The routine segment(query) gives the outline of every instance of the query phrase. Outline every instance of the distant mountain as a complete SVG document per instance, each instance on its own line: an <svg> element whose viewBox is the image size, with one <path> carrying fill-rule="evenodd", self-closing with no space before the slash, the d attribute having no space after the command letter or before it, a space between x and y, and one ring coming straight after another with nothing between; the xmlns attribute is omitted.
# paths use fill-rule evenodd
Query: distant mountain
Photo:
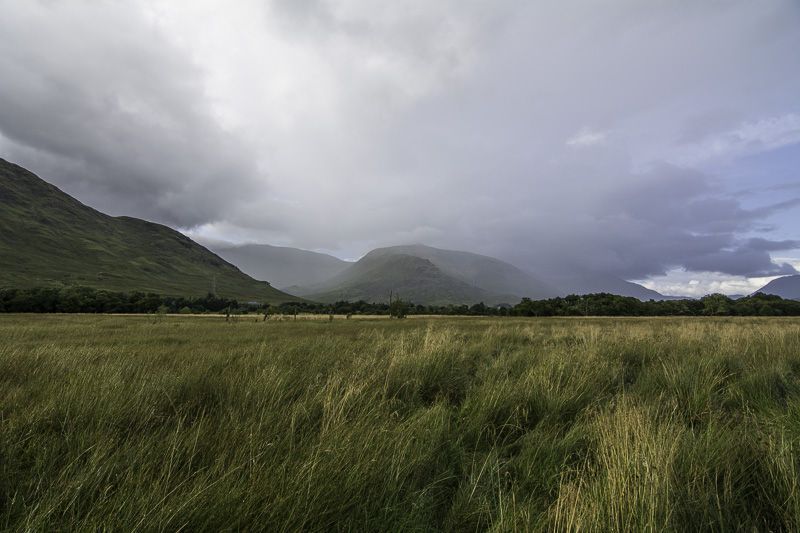
<svg viewBox="0 0 800 533"><path fill-rule="evenodd" d="M110 217L85 205L21 167L0 159L0 287L17 288L78 285L117 291L144 291L177 296L202 296L216 288L217 295L244 301L274 302L291 301L297 299L247 275L215 254L180 233L165 226L130 217Z"/></svg>
<svg viewBox="0 0 800 533"><path fill-rule="evenodd" d="M778 278L768 283L756 292L760 292L766 294L776 295L786 299L800 300L800 275L791 275Z"/></svg>
<svg viewBox="0 0 800 533"><path fill-rule="evenodd" d="M313 285L332 278L353 264L330 255L289 247L281 247L262 244L211 246L213 251L251 276L257 279L269 281L272 286L291 292L292 287Z"/></svg>
<svg viewBox="0 0 800 533"><path fill-rule="evenodd" d="M294 293L315 300L326 301L363 299L374 302L387 302L390 292L406 300L421 304L471 304L482 302L490 305L502 303L516 303L525 295L537 299L555 295L555 291L532 275L498 259L467 252L445 250L422 245L408 245L375 249L366 255L362 259L327 281L302 287L294 287Z"/></svg>
<svg viewBox="0 0 800 533"><path fill-rule="evenodd" d="M572 294L609 293L637 298L644 301L652 299L657 300L672 299L655 291L634 283L612 276L594 273L568 274L561 273L547 277L534 275L511 264L492 257L461 251L445 250L419 244L414 245L396 246L373 250L370 254L391 254L402 253L427 259L446 273L471 285L478 287L499 298L501 302L518 301L524 296L536 300Z"/></svg>
<svg viewBox="0 0 800 533"><path fill-rule="evenodd" d="M636 283L627 281L616 277L603 274L589 273L584 272L579 274L568 273L564 274L552 274L546 277L547 281L558 288L559 296L566 296L572 294L578 294L609 293L624 296L633 297L643 301L653 300L676 299L661 294Z"/></svg>
<svg viewBox="0 0 800 533"><path fill-rule="evenodd" d="M523 297L534 299L550 298L557 295L558 291L547 283L511 264L492 257L468 252L441 249L419 244L396 246L373 250L370 255L376 256L398 254L405 254L426 259L442 270L445 274L499 297L506 302L519 300Z"/></svg>
<svg viewBox="0 0 800 533"><path fill-rule="evenodd" d="M317 301L328 302L343 300L364 300L370 302L388 302L391 293L394 297L424 305L469 304L483 301L487 303L499 303L499 297L447 274L440 268L427 259L406 254L370 253L333 278L321 284L303 289L298 294Z"/></svg>
<svg viewBox="0 0 800 533"><path fill-rule="evenodd" d="M446 250L418 244L375 249L330 279L317 283L287 287L287 291L313 300L328 301L361 299L377 302L387 302L390 290L405 299L422 304L471 304L481 302L488 304L515 303L525 297L536 300L571 294L583 294L604 292L635 297L643 300L668 298L643 286L614 277L594 274L572 275L559 274L548 277L547 281L499 259L463 251Z"/></svg>

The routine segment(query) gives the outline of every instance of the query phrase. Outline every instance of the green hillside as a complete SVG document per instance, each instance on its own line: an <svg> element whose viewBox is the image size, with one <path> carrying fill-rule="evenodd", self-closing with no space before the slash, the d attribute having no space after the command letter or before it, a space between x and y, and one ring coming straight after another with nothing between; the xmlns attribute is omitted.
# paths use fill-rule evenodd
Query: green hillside
<svg viewBox="0 0 800 533"><path fill-rule="evenodd" d="M308 295L310 299L325 302L331 302L341 300L364 300L370 302L388 302L390 290L395 296L414 303L429 305L439 305L484 302L494 302L496 297L484 290L466 283L447 274L427 259L405 254L376 254L370 253L343 272L322 285L309 288Z"/></svg>
<svg viewBox="0 0 800 533"><path fill-rule="evenodd" d="M68 286L77 285L120 291L143 291L180 296L202 296L216 287L216 295L243 301L280 302L298 299L272 287L269 283L253 279L205 248L178 232L165 226L129 217L111 217L88 207L21 167L0 159L0 287Z"/></svg>
<svg viewBox="0 0 800 533"><path fill-rule="evenodd" d="M494 258L466 252L439 249L422 245L409 245L374 249L359 261L329 280L303 287L293 287L293 292L320 301L353 300L362 299L371 302L386 302L390 291L411 302L427 305L474 304L480 302L491 305L502 303L515 303L523 297L543 298L555 295L555 290L531 275L509 264Z"/></svg>
<svg viewBox="0 0 800 533"><path fill-rule="evenodd" d="M558 294L558 290L539 279L513 265L492 257L463 251L447 250L419 244L381 248L373 250L370 255L406 254L429 260L446 274L495 295L505 302L517 301L523 297L541 299L553 297Z"/></svg>

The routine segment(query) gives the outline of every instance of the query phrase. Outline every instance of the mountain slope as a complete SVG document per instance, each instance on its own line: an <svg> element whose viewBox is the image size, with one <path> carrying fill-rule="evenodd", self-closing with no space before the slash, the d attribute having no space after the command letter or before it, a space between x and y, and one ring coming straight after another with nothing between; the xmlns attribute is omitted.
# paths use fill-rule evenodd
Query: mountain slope
<svg viewBox="0 0 800 533"><path fill-rule="evenodd" d="M592 273L552 275L547 278L549 282L558 287L560 296L566 296L572 294L582 294L607 293L637 298L642 301L672 299L644 286L612 276Z"/></svg>
<svg viewBox="0 0 800 533"><path fill-rule="evenodd" d="M347 299L364 299L370 301L386 301L390 290L415 303L430 304L472 304L482 301L487 304L515 303L525 296L535 300L567 295L606 292L646 300L667 298L660 294L635 283L610 276L591 274L566 274L552 275L545 281L510 264L494 258L468 252L441 249L416 244L375 249L350 268L324 282L307 286L290 288L292 293L323 301ZM411 264L408 258L394 264L400 256L417 258L431 264L421 268L422 263ZM433 276L432 266L438 271Z"/></svg>
<svg viewBox="0 0 800 533"><path fill-rule="evenodd" d="M320 283L336 275L353 264L329 255L295 248L274 246L261 244L248 244L245 245L212 246L212 250L220 256L235 265L249 275L257 279L268 280L270 284L283 290L295 286L306 286Z"/></svg>
<svg viewBox="0 0 800 533"><path fill-rule="evenodd" d="M756 292L760 292L766 294L776 295L786 299L800 300L800 275L791 275L778 278L768 283Z"/></svg>
<svg viewBox="0 0 800 533"><path fill-rule="evenodd" d="M308 288L303 294L314 300L329 302L341 300L364 300L370 302L387 302L391 292L394 296L416 304L435 305L475 303L482 301L493 304L496 298L486 291L468 284L447 274L427 259L405 254L375 254L371 252L338 275L324 283Z"/></svg>
<svg viewBox="0 0 800 533"><path fill-rule="evenodd" d="M429 260L445 273L472 286L479 287L488 293L504 296L504 301L508 302L527 297L534 299L548 298L557 295L557 290L539 279L515 266L495 258L469 252L440 249L419 244L396 246L373 250L370 254L377 256L391 254L406 254Z"/></svg>
<svg viewBox="0 0 800 533"><path fill-rule="evenodd" d="M21 287L77 285L120 291L143 291L182 296L199 296L210 292L215 285L218 296L248 301L271 302L291 301L297 298L281 292L264 282L254 280L232 265L180 233L165 226L129 217L111 217L86 206L23 168L0 159L0 287Z"/></svg>
<svg viewBox="0 0 800 533"><path fill-rule="evenodd" d="M659 300L667 298L659 293L636 283L611 276L591 273L575 274L559 274L548 277L536 276L513 265L495 258L469 252L440 249L419 244L376 249L369 253L376 255L402 253L428 259L445 273L491 294L500 297L500 301L511 302L526 297L536 300L572 294L607 293L634 297L645 301L651 299Z"/></svg>

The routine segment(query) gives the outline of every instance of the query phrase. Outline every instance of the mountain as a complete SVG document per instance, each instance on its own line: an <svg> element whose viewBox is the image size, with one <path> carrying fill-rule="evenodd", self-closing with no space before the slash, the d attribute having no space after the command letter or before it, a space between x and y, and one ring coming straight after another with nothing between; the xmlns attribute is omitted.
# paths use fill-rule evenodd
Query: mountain
<svg viewBox="0 0 800 533"><path fill-rule="evenodd" d="M384 254L371 252L342 272L322 284L305 288L297 293L316 301L329 302L344 300L364 300L370 302L388 302L390 294L416 304L433 305L476 303L481 301L495 303L497 297L480 288L473 286L446 273L427 259L407 254Z"/></svg>
<svg viewBox="0 0 800 533"><path fill-rule="evenodd" d="M390 291L404 299L421 304L474 304L482 301L487 304L516 303L525 295L536 299L554 296L556 291L533 276L512 265L491 257L465 252L439 249L418 244L375 249L337 275L324 282L296 288L295 293L320 301L351 300L363 299L368 301L383 302L388 301Z"/></svg>
<svg viewBox="0 0 800 533"><path fill-rule="evenodd" d="M571 294L583 294L605 292L634 297L643 300L668 298L643 286L611 276L592 274L561 274L542 279L499 259L463 251L446 250L418 244L374 249L359 261L328 280L318 283L289 288L290 292L316 300L326 301L363 299L369 301L386 302L391 290L404 299L423 304L471 304L483 301L487 304L515 303L525 296L535 300Z"/></svg>
<svg viewBox="0 0 800 533"><path fill-rule="evenodd" d="M800 275L791 275L778 278L773 280L757 291L766 294L776 295L786 299L800 300Z"/></svg>
<svg viewBox="0 0 800 533"><path fill-rule="evenodd" d="M78 285L117 291L144 291L177 296L202 296L216 287L217 295L242 301L277 302L297 300L264 282L255 280L210 251L180 233L165 226L130 217L113 217L90 208L23 168L0 158L0 287L24 288L28 287Z"/></svg>
<svg viewBox="0 0 800 533"><path fill-rule="evenodd" d="M534 275L511 264L492 257L461 251L445 250L418 244L413 245L388 247L374 250L371 254L406 254L427 259L447 274L485 291L501 302L514 302L526 297L536 300L572 294L609 293L637 298L644 301L652 299L661 300L670 298L644 286L612 276L593 273L571 274L559 274L548 277Z"/></svg>
<svg viewBox="0 0 800 533"><path fill-rule="evenodd" d="M479 287L489 293L501 296L504 302L517 301L523 297L538 299L553 297L559 292L553 287L534 276L510 264L495 258L468 252L441 249L419 244L396 246L377 249L369 253L375 256L398 254L405 254L426 259L442 270L446 274L475 287Z"/></svg>
<svg viewBox="0 0 800 533"><path fill-rule="evenodd" d="M636 283L627 281L613 276L593 273L584 273L580 274L572 274L550 275L547 279L549 283L558 288L560 296L576 294L609 293L624 296L633 297L643 301L654 300L674 299L674 297L668 297Z"/></svg>
<svg viewBox="0 0 800 533"><path fill-rule="evenodd" d="M338 274L353 264L330 255L289 247L281 247L262 244L248 244L244 245L223 245L211 246L212 250L226 260L234 264L244 272L257 279L267 280L272 285L283 290L299 286L313 285L329 279Z"/></svg>

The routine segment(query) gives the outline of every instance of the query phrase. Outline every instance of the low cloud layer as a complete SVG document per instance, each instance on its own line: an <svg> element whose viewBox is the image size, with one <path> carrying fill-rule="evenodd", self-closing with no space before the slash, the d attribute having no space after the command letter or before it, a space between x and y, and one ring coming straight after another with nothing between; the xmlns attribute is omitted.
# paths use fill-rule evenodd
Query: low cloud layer
<svg viewBox="0 0 800 533"><path fill-rule="evenodd" d="M534 270L590 270L633 279L654 278L677 269L748 278L794 273L794 265L773 258L798 254L800 176L789 173L800 149L800 76L796 52L800 47L800 6L792 0L699 3L619 1L568 8L558 2L405 1L380 5L363 0L243 1L233 4L144 0L126 3L39 2L6 0L0 24L0 156L21 163L98 209L164 222L200 238L274 243L326 250L352 259L374 246L418 242L497 255Z"/></svg>

